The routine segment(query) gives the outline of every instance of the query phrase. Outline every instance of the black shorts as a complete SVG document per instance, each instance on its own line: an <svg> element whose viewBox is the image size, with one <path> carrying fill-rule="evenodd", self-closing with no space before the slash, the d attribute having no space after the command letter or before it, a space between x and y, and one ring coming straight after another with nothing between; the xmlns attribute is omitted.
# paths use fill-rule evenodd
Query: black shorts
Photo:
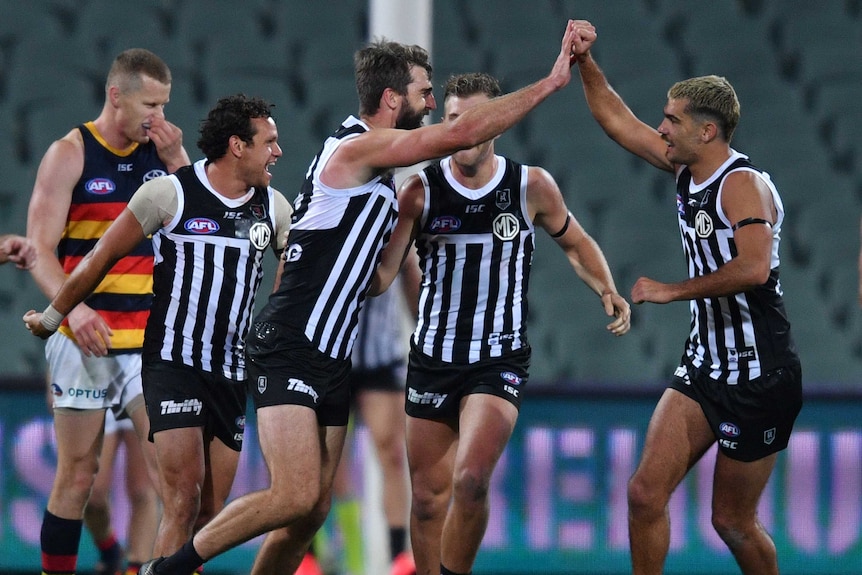
<svg viewBox="0 0 862 575"><path fill-rule="evenodd" d="M731 459L747 462L758 460L786 448L796 418L802 407L801 367L797 364L774 369L751 381L734 385L713 380L705 373L684 362L683 367L687 373L687 377L674 376L669 386L699 403L723 453Z"/></svg>
<svg viewBox="0 0 862 575"><path fill-rule="evenodd" d="M471 364L454 364L433 359L422 353L411 343L408 367L405 409L408 416L426 419L457 419L461 400L464 396L477 393L489 394L503 398L519 408L528 379L531 350L527 347L502 357L485 360Z"/></svg>
<svg viewBox="0 0 862 575"><path fill-rule="evenodd" d="M350 404L350 390L349 385L350 361L335 359L321 352L309 342L303 334L289 328L259 321L253 327L246 342L249 392L254 402L255 409L276 405L302 405L314 409L320 426L346 426L349 418Z"/></svg>
<svg viewBox="0 0 862 575"><path fill-rule="evenodd" d="M382 391L403 392L405 388L405 382L406 372L404 362L397 362L381 367L365 369L352 368L350 375L350 385L351 391L354 395L357 391Z"/></svg>
<svg viewBox="0 0 862 575"><path fill-rule="evenodd" d="M143 392L150 424L149 438L151 442L155 433L166 430L193 427L202 427L206 438L216 437L233 450L240 451L243 443L247 398L245 382L234 381L220 374L205 372L190 366L144 357L142 367Z"/></svg>

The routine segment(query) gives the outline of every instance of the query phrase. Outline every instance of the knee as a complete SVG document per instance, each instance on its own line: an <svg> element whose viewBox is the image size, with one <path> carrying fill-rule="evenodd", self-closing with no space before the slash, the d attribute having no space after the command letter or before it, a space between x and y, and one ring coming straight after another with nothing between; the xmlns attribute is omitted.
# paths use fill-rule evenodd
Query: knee
<svg viewBox="0 0 862 575"><path fill-rule="evenodd" d="M479 504L483 505L487 501L490 483L491 470L485 470L473 468L466 468L457 472L453 482L453 492L454 500L463 505L472 506Z"/></svg>
<svg viewBox="0 0 862 575"><path fill-rule="evenodd" d="M718 508L714 508L711 519L713 527L720 537L731 550L738 548L759 528L755 518L742 518L725 510Z"/></svg>
<svg viewBox="0 0 862 575"><path fill-rule="evenodd" d="M647 517L652 518L660 515L664 513L668 502L668 496L660 492L647 482L642 480L636 473L630 480L628 484L627 495L628 506L630 515L637 517Z"/></svg>
<svg viewBox="0 0 862 575"><path fill-rule="evenodd" d="M444 515L448 506L451 492L448 484L430 484L414 479L412 489L412 498L411 513L417 520L422 521L429 520Z"/></svg>

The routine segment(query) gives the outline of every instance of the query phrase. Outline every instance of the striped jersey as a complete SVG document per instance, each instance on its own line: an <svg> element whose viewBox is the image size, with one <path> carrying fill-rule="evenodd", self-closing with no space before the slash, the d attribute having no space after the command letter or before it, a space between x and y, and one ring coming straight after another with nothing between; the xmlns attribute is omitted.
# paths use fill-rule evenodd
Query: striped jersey
<svg viewBox="0 0 862 575"><path fill-rule="evenodd" d="M373 370L405 362L407 355L404 303L402 293L400 278L396 277L388 289L378 296L367 298L360 314L351 359L353 370Z"/></svg>
<svg viewBox="0 0 862 575"><path fill-rule="evenodd" d="M295 332L301 333L321 352L335 359L342 360L350 357L360 310L382 250L389 238L397 215L394 182L390 174L381 175L360 186L347 189L334 189L321 182L320 175L332 155L344 141L359 136L370 128L352 115L325 141L321 150L313 159L300 192L294 203L294 212L285 253L281 282L256 320L292 327Z"/></svg>
<svg viewBox="0 0 862 575"><path fill-rule="evenodd" d="M254 188L250 194L238 199L228 199L214 191L207 177L204 159L167 176L176 188L178 204L176 213L170 222L153 236L155 255L153 306L146 332L144 356L187 365L212 374L220 371L227 378L240 381L246 379L244 341L250 325L255 296L263 275L262 260L276 230L272 188Z"/></svg>
<svg viewBox="0 0 862 575"><path fill-rule="evenodd" d="M691 278L698 277L715 271L737 255L732 226L737 222L730 222L721 207L722 184L729 173L742 170L756 174L770 189L778 216L772 230L771 272L766 283L748 291L725 297L713 297L691 300L691 331L686 344L685 354L694 366L718 381L735 384L753 379L773 369L798 362L783 302L779 274L779 241L784 212L782 201L769 175L751 164L748 157L733 150L731 157L702 184L694 185L689 168L683 168L677 178L677 203L681 236Z"/></svg>
<svg viewBox="0 0 862 575"><path fill-rule="evenodd" d="M98 132L92 121L77 127L84 142L84 158L82 175L74 187L64 232L57 248L59 260L67 277L123 210L134 193L143 183L156 177L166 175L167 168L160 158L153 143L140 144L136 143L123 150L111 147ZM113 353L139 352L143 346L144 333L152 297L153 251L151 241L146 239L112 267L85 303L100 314L112 330L111 345ZM69 337L74 337L65 320L59 330Z"/></svg>
<svg viewBox="0 0 862 575"><path fill-rule="evenodd" d="M422 274L419 308L419 320L413 335L413 342L424 355L446 362L465 364L501 356L527 346L528 286L534 246L534 228L527 213L527 167L497 155L497 172L488 184L476 190L466 188L455 181L450 169L450 158L445 158L424 169L420 174L425 190L425 206L416 242Z"/></svg>

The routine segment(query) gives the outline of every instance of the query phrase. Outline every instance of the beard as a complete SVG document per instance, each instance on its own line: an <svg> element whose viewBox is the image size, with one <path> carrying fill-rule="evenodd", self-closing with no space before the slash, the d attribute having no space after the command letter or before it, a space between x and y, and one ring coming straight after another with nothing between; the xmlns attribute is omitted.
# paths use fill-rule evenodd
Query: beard
<svg viewBox="0 0 862 575"><path fill-rule="evenodd" d="M401 110L400 114L396 121L395 128L400 129L412 130L421 127L425 116L427 115L427 111L423 109L424 110L418 112L409 108L406 108Z"/></svg>

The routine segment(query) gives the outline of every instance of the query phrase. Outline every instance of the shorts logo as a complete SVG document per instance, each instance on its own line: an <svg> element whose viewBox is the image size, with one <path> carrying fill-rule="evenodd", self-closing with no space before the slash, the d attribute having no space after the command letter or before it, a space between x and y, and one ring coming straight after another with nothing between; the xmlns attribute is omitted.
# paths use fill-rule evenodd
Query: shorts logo
<svg viewBox="0 0 862 575"><path fill-rule="evenodd" d="M62 389L58 384L54 383L51 384L52 393L54 396L59 397L63 396L64 393Z"/></svg>
<svg viewBox="0 0 862 575"><path fill-rule="evenodd" d="M507 213L500 213L494 220L492 226L493 235L502 241L510 241L516 238L520 230L520 225L517 218L513 214Z"/></svg>
<svg viewBox="0 0 862 575"><path fill-rule="evenodd" d="M314 403L318 403L319 396L315 390L310 385L306 384L303 380L295 378L289 378L288 381L287 390L307 394L313 398Z"/></svg>
<svg viewBox="0 0 862 575"><path fill-rule="evenodd" d="M520 385L523 379L516 374L508 371L500 374L501 378L507 382L512 385Z"/></svg>
<svg viewBox="0 0 862 575"><path fill-rule="evenodd" d="M407 401L420 405L432 405L436 408L440 408L448 396L448 394L441 394L429 392L421 393L413 388L408 388L407 395Z"/></svg>
<svg viewBox="0 0 862 575"><path fill-rule="evenodd" d="M258 378L257 385L257 389L258 393L262 394L266 391L267 387L267 377L265 376L259 376Z"/></svg>
<svg viewBox="0 0 862 575"><path fill-rule="evenodd" d="M294 262L300 260L303 252L302 246L298 244L291 244L285 248L283 255L284 262Z"/></svg>
<svg viewBox="0 0 862 575"><path fill-rule="evenodd" d="M107 389L95 389L97 390L86 389L70 388L68 391L68 395L71 397L83 397L91 399L103 399L107 397Z"/></svg>
<svg viewBox="0 0 862 575"><path fill-rule="evenodd" d="M776 437L776 428L772 427L774 428L769 429L764 432L764 444L771 445Z"/></svg>
<svg viewBox="0 0 862 575"><path fill-rule="evenodd" d="M246 417L244 416L240 416L236 418L235 423L236 427L240 429L240 430L244 430L246 422ZM241 433L240 436L241 438Z"/></svg>
<svg viewBox="0 0 862 575"><path fill-rule="evenodd" d="M723 436L734 438L738 437L741 433L740 429L735 424L728 422L724 422L720 424L719 429Z"/></svg>
<svg viewBox="0 0 862 575"><path fill-rule="evenodd" d="M168 400L160 402L161 410L161 415L170 415L184 413L193 413L196 415L200 415L203 405L199 399L187 399L180 402L176 402L172 400Z"/></svg>
<svg viewBox="0 0 862 575"><path fill-rule="evenodd" d="M252 244L258 251L263 251L269 246L271 238L272 232L269 226L261 222L257 222L252 225L249 231L249 237Z"/></svg>
<svg viewBox="0 0 862 575"><path fill-rule="evenodd" d="M687 370L684 366L678 366L674 372L674 376L679 378L683 380L686 385L691 385L690 379Z"/></svg>

